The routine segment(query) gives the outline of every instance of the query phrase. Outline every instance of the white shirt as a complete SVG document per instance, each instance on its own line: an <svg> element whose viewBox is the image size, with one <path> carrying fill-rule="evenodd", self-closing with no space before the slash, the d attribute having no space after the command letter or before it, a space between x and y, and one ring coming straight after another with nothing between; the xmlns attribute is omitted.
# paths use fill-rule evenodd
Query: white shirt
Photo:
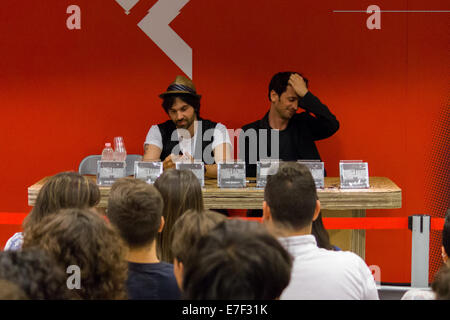
<svg viewBox="0 0 450 320"><path fill-rule="evenodd" d="M196 120L194 123L194 136L191 138L189 132L185 129L177 129L178 139L180 148L183 154L187 153L193 156L195 148L197 135L197 127L198 123ZM213 151L217 146L221 144L226 143L231 145L231 143L227 129L222 123L218 123L214 129L212 147ZM163 148L162 137L158 125L152 125L146 137L145 144L152 144L158 147L162 150Z"/></svg>
<svg viewBox="0 0 450 320"><path fill-rule="evenodd" d="M319 248L313 235L309 235L281 238L278 240L294 258L290 283L281 295L280 299L289 300L378 300L379 298L374 278L370 270L364 261L357 255L348 251L333 251Z"/></svg>

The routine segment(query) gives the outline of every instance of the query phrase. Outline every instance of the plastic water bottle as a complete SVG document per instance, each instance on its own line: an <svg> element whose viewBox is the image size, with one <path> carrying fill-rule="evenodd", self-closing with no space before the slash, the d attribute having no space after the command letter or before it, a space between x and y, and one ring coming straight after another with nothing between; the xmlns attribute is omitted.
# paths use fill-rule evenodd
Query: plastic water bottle
<svg viewBox="0 0 450 320"><path fill-rule="evenodd" d="M117 161L126 161L126 155L127 155L124 143L122 137L115 137L114 140L115 147L114 154L114 160Z"/></svg>
<svg viewBox="0 0 450 320"><path fill-rule="evenodd" d="M101 160L104 161L110 161L114 160L114 151L111 146L111 143L105 143L105 147L102 152Z"/></svg>

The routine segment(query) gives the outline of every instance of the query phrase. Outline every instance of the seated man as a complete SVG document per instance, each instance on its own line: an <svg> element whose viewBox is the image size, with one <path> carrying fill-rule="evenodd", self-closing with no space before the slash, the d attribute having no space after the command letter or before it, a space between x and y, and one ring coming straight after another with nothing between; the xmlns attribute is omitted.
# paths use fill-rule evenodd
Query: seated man
<svg viewBox="0 0 450 320"><path fill-rule="evenodd" d="M222 222L197 241L183 263L183 297L188 300L273 300L278 298L289 283L292 264L291 256L287 252L273 236L269 234L260 223L233 219Z"/></svg>
<svg viewBox="0 0 450 320"><path fill-rule="evenodd" d="M239 157L247 163L247 176L256 177L256 162L262 159L277 159L286 161L307 160L321 160L315 141L331 137L339 128L339 122L326 106L308 90L308 81L299 74L294 72L281 72L274 75L270 82L268 96L271 104L269 110L262 119L243 126L239 141ZM298 107L304 108L304 112L297 114ZM266 147L266 150L260 149Z"/></svg>
<svg viewBox="0 0 450 320"><path fill-rule="evenodd" d="M108 204L107 215L111 223L118 229L121 236L128 248L128 272L127 289L129 299L162 300L176 300L180 298L180 292L173 271L173 265L159 260L156 252L156 240L158 233L162 231L164 224L164 220L162 216L163 202L161 195L155 187L137 179L129 178L121 178L112 185Z"/></svg>
<svg viewBox="0 0 450 320"><path fill-rule="evenodd" d="M160 124L152 126L148 132L144 146L143 161L163 161L164 169L173 168L180 155L185 159L193 159L205 162L205 176L213 178L217 177L217 167L216 163L231 159L231 142L226 127L222 124L200 118L200 100L201 96L197 94L193 82L189 79L183 76L177 76L175 80L168 88L165 92L160 95L163 100L162 106L168 115L170 120Z"/></svg>
<svg viewBox="0 0 450 320"><path fill-rule="evenodd" d="M282 294L281 299L298 300L378 300L378 293L374 279L370 270L364 261L357 255L351 252L333 251L319 248L313 235L311 235L312 222L317 218L320 211L320 202L317 196L315 184L310 171L306 166L296 162L281 164L277 173L269 176L265 187L263 207L263 221L272 234L280 238L279 240L294 258L291 278L291 282Z"/></svg>

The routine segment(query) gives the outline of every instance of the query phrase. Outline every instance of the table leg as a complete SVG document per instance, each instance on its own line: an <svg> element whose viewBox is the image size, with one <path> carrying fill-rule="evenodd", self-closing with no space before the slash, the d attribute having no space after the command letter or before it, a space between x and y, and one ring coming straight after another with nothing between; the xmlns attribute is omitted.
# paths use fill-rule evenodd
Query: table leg
<svg viewBox="0 0 450 320"><path fill-rule="evenodd" d="M359 229L355 229L353 230L352 231L352 240L351 251L357 254L364 260L365 260L365 253L366 235L366 231L363 229L357 230ZM366 216L366 212L363 208L359 210L352 210L352 217L364 217Z"/></svg>

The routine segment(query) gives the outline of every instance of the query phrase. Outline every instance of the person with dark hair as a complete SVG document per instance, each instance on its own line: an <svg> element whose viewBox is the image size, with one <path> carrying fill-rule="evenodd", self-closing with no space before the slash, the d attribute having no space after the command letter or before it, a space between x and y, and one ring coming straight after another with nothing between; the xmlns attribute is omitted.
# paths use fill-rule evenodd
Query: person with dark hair
<svg viewBox="0 0 450 320"><path fill-rule="evenodd" d="M107 210L107 216L112 224L117 228L128 249L128 278L127 282L128 298L134 300L175 300L180 299L180 292L174 274L174 269L172 264L160 261L157 256L156 241L158 235L164 227L163 208L163 200L159 192L155 187L137 179L127 177L118 180L112 185Z"/></svg>
<svg viewBox="0 0 450 320"><path fill-rule="evenodd" d="M226 217L220 213L208 210L199 211L193 210L188 210L178 218L173 226L171 234L171 247L174 260L174 272L179 288L182 289L183 268L183 264L191 250L199 239L221 222L226 220Z"/></svg>
<svg viewBox="0 0 450 320"><path fill-rule="evenodd" d="M143 161L163 161L164 169L175 168L175 162L181 159L186 160L195 160L205 162L205 176L214 178L217 177L217 163L223 161L230 160L232 156L231 151L231 142L226 128L223 124L200 118L200 103L201 95L197 94L194 83L189 79L183 76L177 76L174 82L170 84L166 91L159 96L163 99L162 105L170 120L151 127L144 143L144 150Z"/></svg>
<svg viewBox="0 0 450 320"><path fill-rule="evenodd" d="M125 248L118 233L103 217L98 214L86 209L70 208L72 209L63 209L54 215L45 217L39 222L31 226L24 234L23 249L38 247L47 252L63 270L73 267L78 268L79 272L74 274L79 274L79 286L76 290L80 297L87 300L111 299L126 299L127 263L125 259Z"/></svg>
<svg viewBox="0 0 450 320"><path fill-rule="evenodd" d="M235 219L222 222L198 240L184 262L183 291L183 298L189 300L271 300L278 299L290 281L292 262L290 255L273 236L269 234L261 224L257 222L240 220Z"/></svg>
<svg viewBox="0 0 450 320"><path fill-rule="evenodd" d="M357 255L351 252L335 251L318 248L315 237L311 234L312 224L320 212L320 203L318 199L315 184L310 171L304 164L292 162L281 164L277 173L268 177L264 193L263 212L263 221L271 233L276 236L294 258L294 262L292 270L291 282L283 293L280 299L305 300L309 299L318 300L366 300L379 298L374 278L366 263Z"/></svg>
<svg viewBox="0 0 450 320"><path fill-rule="evenodd" d="M448 209L446 213L445 218L444 225L442 233L442 243L441 252L443 261L446 265L450 267L450 261L448 260L448 256L450 253L450 209Z"/></svg>
<svg viewBox="0 0 450 320"><path fill-rule="evenodd" d="M17 251L6 251L0 252L0 299L15 300L46 300L79 299L76 290L69 290L66 283L68 276L46 252L36 248Z"/></svg>
<svg viewBox="0 0 450 320"><path fill-rule="evenodd" d="M26 217L23 222L24 233L30 227L39 222L47 216L55 213L61 209L68 208L75 208L86 209L95 207L100 202L100 192L99 188L94 181L76 172L61 172L49 178L43 185L38 194L35 205L31 211ZM20 232L12 236L6 244L4 250L17 250L21 248L23 240L23 234Z"/></svg>
<svg viewBox="0 0 450 320"><path fill-rule="evenodd" d="M161 260L169 263L173 263L174 259L171 249L171 234L174 223L184 212L190 209L198 211L204 211L204 206L202 190L199 182L196 176L191 171L185 170L181 170L169 169L161 174L157 179L154 184L162 196L164 204L163 214L165 225L157 240L157 248L158 256Z"/></svg>
<svg viewBox="0 0 450 320"><path fill-rule="evenodd" d="M319 212L318 217L313 221L312 226L311 234L315 237L317 244L318 248L323 248L329 250L341 250L340 248L332 244L331 243L329 234L325 227L323 223L322 216L321 212Z"/></svg>
<svg viewBox="0 0 450 320"><path fill-rule="evenodd" d="M256 177L256 162L262 159L275 157L280 160L288 161L305 160L321 160L315 141L331 137L339 128L339 122L326 106L308 90L308 80L296 72L279 72L273 76L269 84L268 95L270 103L270 109L262 119L243 126L239 142L239 157L246 161L247 176ZM272 133L278 133L278 141L272 141L271 137ZM299 107L305 110L300 113L296 113ZM264 151L260 149L261 143L266 147ZM263 133L267 139L261 141Z"/></svg>

